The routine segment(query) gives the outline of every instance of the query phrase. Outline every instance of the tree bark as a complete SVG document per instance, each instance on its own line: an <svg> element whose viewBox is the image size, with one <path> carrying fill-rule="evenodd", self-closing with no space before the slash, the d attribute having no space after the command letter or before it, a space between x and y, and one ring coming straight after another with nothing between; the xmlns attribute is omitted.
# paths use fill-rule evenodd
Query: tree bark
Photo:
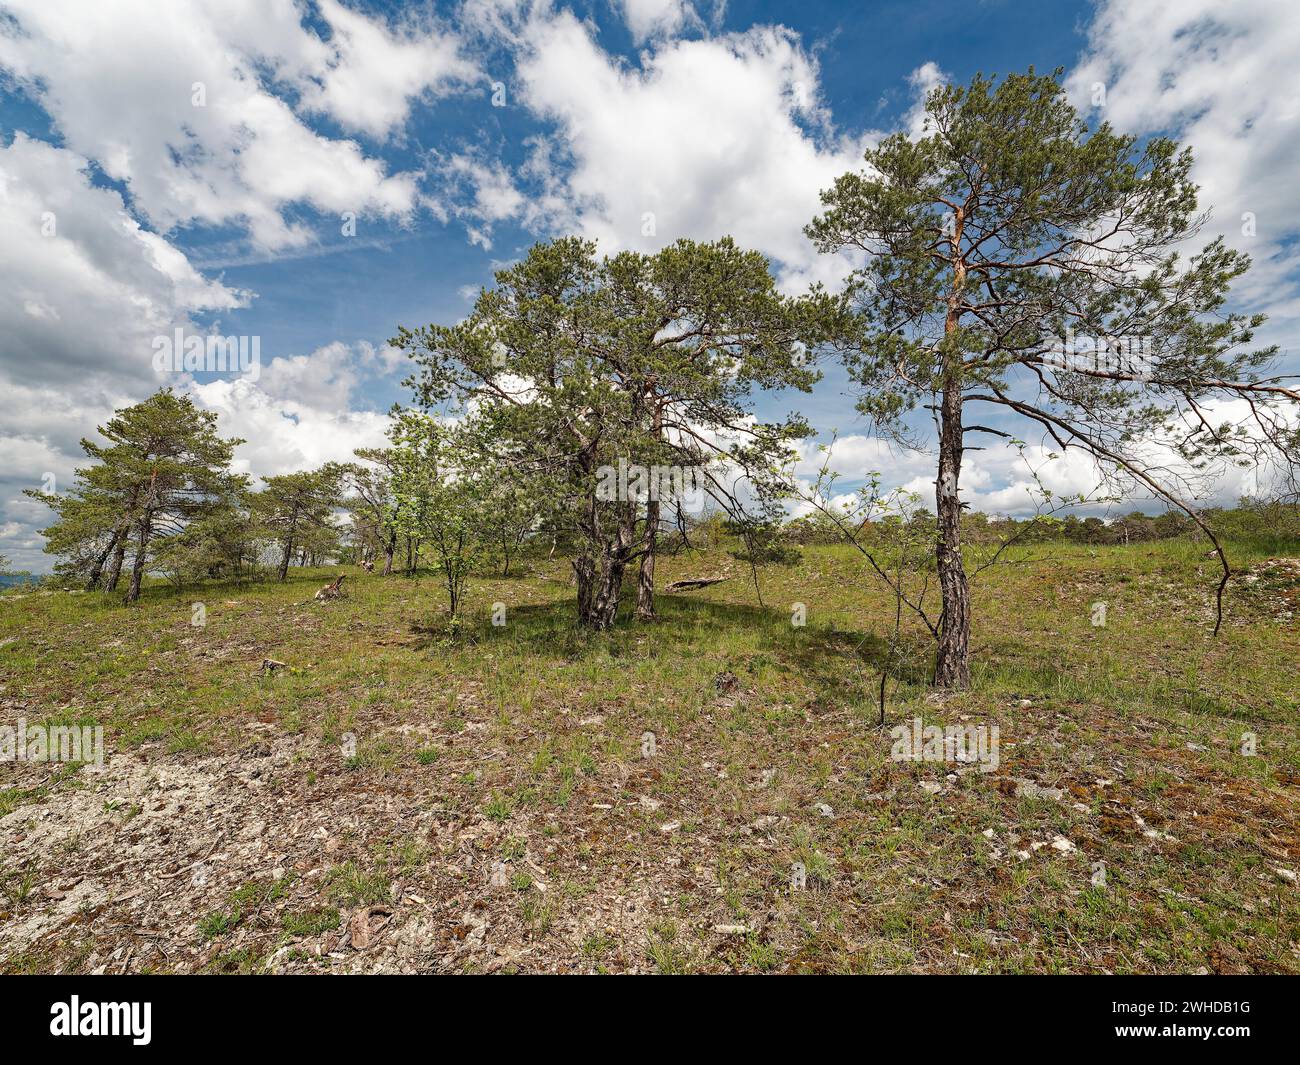
<svg viewBox="0 0 1300 1065"><path fill-rule="evenodd" d="M577 611L580 624L588 625L591 614L595 587L595 561L588 555L583 554L575 558L572 562L577 593Z"/></svg>
<svg viewBox="0 0 1300 1065"><path fill-rule="evenodd" d="M151 532L152 518L152 513L147 511L141 518L137 540L137 545L126 603L131 604L138 601L141 591L142 577L146 559L147 547Z"/></svg>
<svg viewBox="0 0 1300 1065"><path fill-rule="evenodd" d="M626 559L624 553L617 546L611 550L606 550L599 571L597 584L592 598L589 617L587 622L588 626L598 631L604 631L612 627L616 619L622 582L626 567Z"/></svg>
<svg viewBox="0 0 1300 1065"><path fill-rule="evenodd" d="M392 573L396 548L397 533L394 529L383 545L385 556L385 564L383 570L383 576L390 576Z"/></svg>
<svg viewBox="0 0 1300 1065"><path fill-rule="evenodd" d="M601 533L594 494L588 502L591 538L599 544L599 557L584 553L573 563L578 585L578 611L580 624L597 631L604 631L612 627L616 619L624 574L635 547L635 503L624 503L612 541Z"/></svg>
<svg viewBox="0 0 1300 1065"><path fill-rule="evenodd" d="M970 687L969 641L970 633L969 584L961 556L959 481L962 456L962 398L959 384L944 389L941 406L940 449L936 494L938 527L936 562L943 605L935 672L935 684L941 687L962 689Z"/></svg>
<svg viewBox="0 0 1300 1065"><path fill-rule="evenodd" d="M115 528L111 538L104 550L97 558L91 569L86 586L87 591L93 590L98 587L103 574L104 567L110 555L116 548L119 542L124 538L127 528L124 523Z"/></svg>
<svg viewBox="0 0 1300 1065"><path fill-rule="evenodd" d="M592 606L591 626L600 632L612 627L616 620L622 585L627 566L634 555L638 544L636 533L636 503L629 501L623 504L614 541L603 546L599 580Z"/></svg>
<svg viewBox="0 0 1300 1065"><path fill-rule="evenodd" d="M646 549L641 561L638 574L638 592L636 614L637 620L652 620L655 616L654 587L657 540L660 515L660 503L656 498L647 501L646 532Z"/></svg>
<svg viewBox="0 0 1300 1065"><path fill-rule="evenodd" d="M108 578L105 583L105 591L110 592L115 591L119 581L122 568L124 561L126 538L122 537L119 541L114 553L110 566Z"/></svg>
<svg viewBox="0 0 1300 1065"><path fill-rule="evenodd" d="M660 517L660 502L658 494L662 486L655 482L651 487L651 496L646 503L645 552L639 565L636 616L638 620L651 620L655 617L654 586L657 540ZM662 437L662 408L656 394L657 378L652 377L645 385L644 394L647 400L653 407L653 418L652 431L656 442Z"/></svg>
<svg viewBox="0 0 1300 1065"><path fill-rule="evenodd" d="M278 573L278 579L282 582L287 579L287 574L293 550L293 542L291 537L285 545L283 554Z"/></svg>
<svg viewBox="0 0 1300 1065"><path fill-rule="evenodd" d="M963 454L964 434L962 421L963 391L960 347L946 342L943 352L943 384L940 412L939 460L936 490L938 532L936 550L937 570L943 605L935 670L935 685L952 689L966 689L971 683L969 656L970 614L969 584L961 554L959 481ZM961 245L965 214L959 207L954 213L954 226L951 242L954 278L945 324L945 341L959 328L966 271Z"/></svg>

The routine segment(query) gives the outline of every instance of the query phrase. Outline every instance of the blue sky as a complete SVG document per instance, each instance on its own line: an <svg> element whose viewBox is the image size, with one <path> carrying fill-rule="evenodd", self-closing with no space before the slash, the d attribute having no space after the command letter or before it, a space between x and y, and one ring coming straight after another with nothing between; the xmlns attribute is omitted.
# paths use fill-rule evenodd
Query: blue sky
<svg viewBox="0 0 1300 1065"><path fill-rule="evenodd" d="M356 242L341 237L336 218L307 212L323 246L339 250L244 265L221 265L250 257L239 245L239 231L177 235L175 242L230 285L258 293L251 307L221 317L222 331L262 336L264 356L309 352L331 341L383 343L401 325L454 321L465 314L470 302L460 292L491 283L493 268L521 255L541 235L509 222L496 228L491 250L469 244L463 224L445 223L425 214L409 230L382 220L361 221ZM857 132L894 128L915 100L907 79L920 62L933 61L960 82L978 71L1022 70L1031 63L1047 69L1072 65L1082 46L1087 4L980 2L954 18L951 3L863 4L846 20L844 3L728 3L714 32L742 31L756 24L779 23L794 29L820 62L822 92L839 128ZM484 144L514 164L524 160L526 138L553 131L522 108L485 106L491 90L485 85L481 94L416 111L407 127L408 145L375 144L372 149L396 171L418 166L427 148L457 143ZM597 39L609 54L636 68L639 52L620 14L607 2L572 5L598 27ZM836 386L811 397L789 397L817 417L820 427L851 430L858 419ZM385 377L360 393L382 408L407 396L394 380ZM356 7L391 13L402 5L369 4ZM726 234L720 230L688 234L701 240ZM882 47L881 26L890 26L889 47ZM500 67L509 70L509 56L500 53Z"/></svg>
<svg viewBox="0 0 1300 1065"><path fill-rule="evenodd" d="M79 456L77 441L118 407L168 383L189 389L248 443L239 460L254 475L306 467L381 440L387 408L404 399L402 362L384 344L398 326L457 320L476 289L539 238L580 231L608 250L730 235L768 254L785 289L842 278L844 268L815 255L799 230L816 209L816 194L881 134L907 128L926 87L976 74L1065 67L1075 99L1100 79L1110 91L1106 118L1140 136L1169 131L1192 143L1220 225L1238 240L1243 211L1260 219L1248 248L1261 264L1242 302L1273 314L1270 336L1289 348L1300 306L1296 244L1300 118L1277 78L1300 58L1300 42L1285 3L1251 0L1224 12L1213 4L1022 2L773 3L624 0L563 5L492 0L417 6L337 0L197 1L93 0L58 6L35 0L0 0L0 221L15 238L0 256L0 385L8 396L0 424L0 551L25 567L48 568L36 530L46 515L20 492L52 474L66 485ZM924 456L897 455L867 436L840 374L832 370L814 395L763 399L760 414L802 409L824 438L838 430L837 466L851 485L874 469L921 489L931 480ZM264 373L256 383L208 375L161 381L150 367L150 340L175 326L260 337ZM1021 510L1025 479L1012 456L989 452L967 471L967 497L987 510ZM1091 469L1072 461L1059 467L1060 488L1090 488ZM1244 488L1239 476L1214 489L1225 499ZM656 215L655 235L641 234L644 211ZM343 234L344 214L355 215L356 235ZM57 220L54 236L39 230L47 214Z"/></svg>

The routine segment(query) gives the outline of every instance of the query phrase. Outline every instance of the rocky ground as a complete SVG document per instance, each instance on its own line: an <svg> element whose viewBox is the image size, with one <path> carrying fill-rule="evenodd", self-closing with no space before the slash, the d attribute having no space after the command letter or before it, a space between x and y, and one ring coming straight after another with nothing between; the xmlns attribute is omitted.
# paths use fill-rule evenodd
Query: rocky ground
<svg viewBox="0 0 1300 1065"><path fill-rule="evenodd" d="M30 597L9 620L0 719L73 719L112 702L104 765L0 765L0 969L10 972L1110 972L1300 972L1300 727L1284 664L1299 646L1274 561L1251 569L1264 599L1235 608L1224 642L1207 641L1203 584L1158 570L1117 579L1092 553L1072 567L1023 568L1004 594L1040 611L991 606L1007 642L986 626L979 653L1000 664L969 693L946 699L920 685L891 687L888 722L998 725L1002 740L998 767L892 760L890 733L876 724L875 687L840 614L822 628L790 634L786 610L760 624L726 599L746 592L722 585L713 604L667 600L661 623L624 629L614 642L544 651L566 622L560 606L505 648L491 634L441 643L410 618L409 590L374 580L347 602L311 606L300 590L267 588L219 600L203 635L188 628L188 596L171 619ZM830 563L777 577L826 596L849 585ZM565 592L537 582L489 591L520 602ZM1110 628L1098 633L1087 619L1098 594L1111 596ZM1051 670L1063 629L1072 642L1073 673ZM350 639L308 660L295 640ZM1173 613L1187 614L1186 631L1155 627Z"/></svg>

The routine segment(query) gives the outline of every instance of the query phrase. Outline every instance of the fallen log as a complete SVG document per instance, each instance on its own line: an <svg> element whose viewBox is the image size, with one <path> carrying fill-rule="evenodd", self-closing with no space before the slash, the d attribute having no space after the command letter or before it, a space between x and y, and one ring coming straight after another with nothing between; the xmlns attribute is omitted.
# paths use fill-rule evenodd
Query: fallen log
<svg viewBox="0 0 1300 1065"><path fill-rule="evenodd" d="M668 585L665 590L668 593L694 590L729 580L729 576L710 578L688 579L674 582Z"/></svg>

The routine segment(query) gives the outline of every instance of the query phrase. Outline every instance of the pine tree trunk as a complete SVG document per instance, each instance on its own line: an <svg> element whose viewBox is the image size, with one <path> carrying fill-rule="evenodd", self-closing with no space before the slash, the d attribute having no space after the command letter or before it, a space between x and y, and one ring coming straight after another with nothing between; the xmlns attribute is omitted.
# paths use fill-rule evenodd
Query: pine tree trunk
<svg viewBox="0 0 1300 1065"><path fill-rule="evenodd" d="M578 560L586 564L581 567L575 563L579 584L579 619L582 624L597 631L607 630L615 623L624 575L635 545L635 504L624 504L613 540L601 543L599 559L588 557Z"/></svg>
<svg viewBox="0 0 1300 1065"><path fill-rule="evenodd" d="M126 529L125 525L119 525L114 531L112 537L102 553L98 557L93 565L88 578L86 586L87 591L94 590L99 584L103 574L104 567L108 559L125 535Z"/></svg>
<svg viewBox="0 0 1300 1065"><path fill-rule="evenodd" d="M589 627L599 631L604 631L612 627L616 619L622 582L627 563L617 551L607 553L599 572L599 578L592 598L589 617L587 623Z"/></svg>
<svg viewBox="0 0 1300 1065"><path fill-rule="evenodd" d="M628 563L637 545L636 528L636 503L628 502L621 507L617 532L612 544L606 544L603 550L600 576L592 606L591 626L600 632L613 626L616 620L622 585Z"/></svg>
<svg viewBox="0 0 1300 1065"><path fill-rule="evenodd" d="M969 653L970 621L969 584L961 556L959 484L964 442L962 418L963 395L962 354L954 336L959 328L967 266L961 252L965 213L959 208L954 211L954 226L951 242L954 279L946 316L942 395L940 407L939 463L936 490L938 534L936 552L937 570L943 606L935 671L935 685L952 689L966 689L971 683Z"/></svg>
<svg viewBox="0 0 1300 1065"><path fill-rule="evenodd" d="M293 550L293 545L292 538L286 542L278 573L278 579L282 582L287 579L287 574Z"/></svg>
<svg viewBox="0 0 1300 1065"><path fill-rule="evenodd" d="M130 536L132 518L138 499L138 491L132 491L128 498L126 509L121 518L110 565L108 578L104 586L106 592L114 592L118 584L124 560L126 547Z"/></svg>
<svg viewBox="0 0 1300 1065"><path fill-rule="evenodd" d="M659 484L655 484L646 505L646 522L645 527L646 549L639 565L636 616L640 620L651 620L655 617L654 586L657 542L660 515ZM653 377L646 382L644 390L645 401L653 408L652 434L657 442L662 436L662 408L656 394L657 379Z"/></svg>
<svg viewBox="0 0 1300 1065"><path fill-rule="evenodd" d="M660 502L655 498L647 501L646 532L646 551L641 560L638 575L638 590L636 616L638 620L652 620L655 616L654 588L657 541L660 516Z"/></svg>
<svg viewBox="0 0 1300 1065"><path fill-rule="evenodd" d="M572 565L577 592L577 612L580 625L588 625L590 620L595 587L595 562L589 555L580 555L572 561Z"/></svg>
<svg viewBox="0 0 1300 1065"><path fill-rule="evenodd" d="M393 569L397 535L395 530L390 535L388 539L384 544L385 562L383 570L383 576L390 576Z"/></svg>
<svg viewBox="0 0 1300 1065"><path fill-rule="evenodd" d="M141 519L137 541L137 545L126 602L130 604L138 601L141 591L142 579L146 558L147 547L151 531L152 517L151 513L146 512Z"/></svg>
<svg viewBox="0 0 1300 1065"><path fill-rule="evenodd" d="M936 493L938 528L936 560L943 607L935 672L935 684L945 688L962 689L970 687L969 639L970 635L970 612L969 585L961 554L959 482L962 454L962 399L960 385L951 383L944 391L941 404L940 449Z"/></svg>
<svg viewBox="0 0 1300 1065"><path fill-rule="evenodd" d="M115 590L119 581L125 554L127 539L127 535L125 531L118 540L109 569L109 575L105 585L105 591L111 593Z"/></svg>

